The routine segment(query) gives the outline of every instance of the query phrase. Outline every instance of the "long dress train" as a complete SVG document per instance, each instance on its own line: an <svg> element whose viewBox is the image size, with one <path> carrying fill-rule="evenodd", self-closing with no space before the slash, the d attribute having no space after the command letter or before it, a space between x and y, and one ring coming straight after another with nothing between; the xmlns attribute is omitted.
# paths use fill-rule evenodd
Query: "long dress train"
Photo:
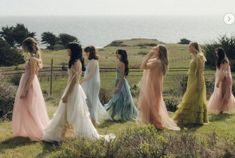
<svg viewBox="0 0 235 158"><path fill-rule="evenodd" d="M91 117L91 118L95 120L98 124L106 120L110 119L110 118L104 107L101 103L99 98L100 84L100 77L99 66L98 61L94 60L96 61L89 61L86 68L85 75L84 77L86 78L89 74L91 70L91 64L96 64L96 69L94 74L91 79L82 83L82 87L87 97L87 103ZM91 63L91 62L95 62L96 63Z"/></svg>
<svg viewBox="0 0 235 158"><path fill-rule="evenodd" d="M28 62L27 62L25 67L25 71L21 78L18 89L16 94L14 106L13 111L13 116L12 120L13 126L13 135L15 136L28 137L32 140L38 141L42 139L43 134L43 130L47 127L49 120L45 103L39 81L36 74L38 73L39 67L36 59L32 57L31 57ZM32 82L28 91L27 96L21 99L20 97L25 87L27 82L29 81L30 77L33 77ZM35 72L37 73L33 76L31 76L34 71Z"/></svg>
<svg viewBox="0 0 235 158"><path fill-rule="evenodd" d="M162 90L163 92L163 75L161 71L160 70L161 65L159 63L158 67L152 69L148 69L144 70L143 76L140 83L140 93L138 101L139 114L138 120L143 121L141 122L152 124L157 128L161 129L165 128L173 130L180 130L180 129L173 120L169 116L165 103L163 99Z"/></svg>
<svg viewBox="0 0 235 158"><path fill-rule="evenodd" d="M106 109L110 115L112 119L118 121L122 121L135 120L137 115L137 109L135 105L130 91L130 87L126 78L124 78L121 84L122 84L121 87L117 93L118 94L113 94L112 98L105 106ZM117 71L115 86L117 86L118 83L120 79L120 67L118 67L116 71Z"/></svg>
<svg viewBox="0 0 235 158"><path fill-rule="evenodd" d="M63 141L66 135L66 131L70 131L69 136L72 137L77 137L93 139L98 139L104 137L106 138L104 139L111 139L115 136L111 135L103 136L99 135L92 122L90 118L90 114L86 102L86 96L82 88L79 83L79 81L78 80L73 89L68 98L68 99L67 103L63 103L62 100L61 100L57 109L53 117L50 121L49 125L46 129L44 133L43 140L50 142L56 141L58 142ZM64 96L69 87L71 81L74 76L73 74L78 73L73 67L69 70L69 77L67 86L65 89L63 96Z"/></svg>
<svg viewBox="0 0 235 158"><path fill-rule="evenodd" d="M235 113L235 98L233 95L232 90L232 86L233 84L231 70L229 64L225 65L222 65L220 69L217 68L215 76L216 79L215 84L214 91L209 100L208 105L208 112L211 113L218 114L222 112L223 113ZM216 87L216 85L219 81L220 82L219 87L220 88Z"/></svg>
<svg viewBox="0 0 235 158"><path fill-rule="evenodd" d="M207 110L207 109L206 88L204 76L204 67L206 59L202 53L198 53L194 59L190 61L190 67L188 73L188 78L186 91L183 97L181 102L178 106L178 109L175 114L174 118L178 123L179 124L185 125L196 124L201 125L205 123L208 123ZM198 86L200 83L202 87L199 90Z"/></svg>

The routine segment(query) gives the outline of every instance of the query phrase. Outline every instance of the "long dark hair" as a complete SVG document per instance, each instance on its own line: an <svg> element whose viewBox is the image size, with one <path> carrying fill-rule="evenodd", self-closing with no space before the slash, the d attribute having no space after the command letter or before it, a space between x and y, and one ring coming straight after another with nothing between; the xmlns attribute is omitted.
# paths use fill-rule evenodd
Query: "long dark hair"
<svg viewBox="0 0 235 158"><path fill-rule="evenodd" d="M163 75L166 75L166 73L168 69L168 62L169 64L168 57L168 53L167 48L163 45L159 44L158 46L159 48L160 58L162 67L162 71Z"/></svg>
<svg viewBox="0 0 235 158"><path fill-rule="evenodd" d="M94 46L88 46L83 50L88 53L89 51L89 55L88 60L93 60L91 59L98 60L99 56L98 58L97 52Z"/></svg>
<svg viewBox="0 0 235 158"><path fill-rule="evenodd" d="M125 64L125 70L124 75L127 76L128 76L129 72L129 68L128 64L129 66L128 58L126 50L120 49L119 48L116 52L116 54L119 54L121 56L120 61Z"/></svg>
<svg viewBox="0 0 235 158"><path fill-rule="evenodd" d="M223 48L220 47L215 50L217 60L216 63L217 68L220 68L221 64L228 63L229 63L229 61Z"/></svg>
<svg viewBox="0 0 235 158"><path fill-rule="evenodd" d="M73 42L69 43L66 47L66 48L71 50L71 54L70 59L68 63L68 67L71 68L77 60L80 60L82 65L82 71L86 71L85 70L84 60L82 52L82 48L80 44L75 42Z"/></svg>

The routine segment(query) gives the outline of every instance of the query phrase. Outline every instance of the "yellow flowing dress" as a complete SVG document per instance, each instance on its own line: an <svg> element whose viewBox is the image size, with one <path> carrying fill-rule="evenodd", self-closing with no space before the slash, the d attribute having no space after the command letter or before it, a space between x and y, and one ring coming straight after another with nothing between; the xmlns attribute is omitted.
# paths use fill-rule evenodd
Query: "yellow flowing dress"
<svg viewBox="0 0 235 158"><path fill-rule="evenodd" d="M178 109L175 114L174 119L178 124L183 125L187 125L196 124L201 125L208 122L207 111L206 87L205 83L204 74L204 68L206 59L203 53L198 53L195 57L195 58L191 60L189 69L188 74L187 88L185 93L182 99L182 102L178 105ZM200 84L202 85L200 89L199 90L198 85Z"/></svg>

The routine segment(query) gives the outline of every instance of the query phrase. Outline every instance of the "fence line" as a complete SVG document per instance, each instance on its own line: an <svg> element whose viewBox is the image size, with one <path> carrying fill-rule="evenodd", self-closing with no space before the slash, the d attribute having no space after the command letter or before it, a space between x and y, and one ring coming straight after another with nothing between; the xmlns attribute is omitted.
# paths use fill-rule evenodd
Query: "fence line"
<svg viewBox="0 0 235 158"><path fill-rule="evenodd" d="M52 69L51 67L44 68L39 72L40 76L48 76L49 74L49 77L52 71L53 73L53 75L62 76L66 74L67 74L67 68L62 68L54 67L54 65ZM0 71L1 74L5 76L13 76L18 74L22 74L24 71L24 69L16 69L18 70L14 70ZM116 68L100 68L100 72L115 72L116 70ZM180 69L176 68L171 68L173 69L169 69L169 71L187 71L187 69L181 68ZM141 72L144 71L138 68L130 68L130 71L133 72Z"/></svg>

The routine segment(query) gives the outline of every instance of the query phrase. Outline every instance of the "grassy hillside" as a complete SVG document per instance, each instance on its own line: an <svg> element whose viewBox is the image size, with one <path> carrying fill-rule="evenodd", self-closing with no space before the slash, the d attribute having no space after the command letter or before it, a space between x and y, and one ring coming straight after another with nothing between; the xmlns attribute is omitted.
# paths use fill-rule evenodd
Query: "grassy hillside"
<svg viewBox="0 0 235 158"><path fill-rule="evenodd" d="M50 157L65 150L64 145L70 148L71 142L64 143L62 147L40 142L32 142L27 139L21 138L12 138L11 126L11 122L5 121L0 123L0 157L46 157ZM115 55L116 48L122 48L127 50L129 58L130 67L134 68L138 68L145 54L148 53L149 49L154 45L162 42L152 39L134 39L130 40L114 41L109 45L99 50L100 62L101 67L115 67L116 58ZM190 54L188 53L186 45L170 44L165 44L168 48L169 52L170 67L164 81L164 97L174 96L174 92L178 92L180 87L180 82L183 76L187 74L188 65L190 58ZM210 115L210 123L207 125L199 127L192 127L183 129L183 131L195 135L198 140L203 140L207 138L209 134L215 132L218 140L219 141L225 140L230 143L235 145L235 115L220 115L218 116ZM54 112L66 84L67 76L63 77L57 78L53 81L53 97L47 100L49 116L51 117ZM112 133L116 134L118 136L123 131L130 128L136 128L139 126L134 122L128 122L124 123L116 122L107 122L97 127L97 128L101 134ZM43 50L43 57L44 65L50 65L50 59L53 58L55 65L60 65L63 63L67 63L68 58L65 50L57 51L51 51ZM111 95L115 77L115 72L101 72L101 88L107 90ZM131 70L128 80L131 85L138 84L141 78L142 72L132 72ZM43 91L49 91L49 81L45 79L41 79L41 84ZM214 79L214 70L206 70L205 75L207 79ZM161 134L165 133L168 134L181 134L181 132L173 132L165 130L161 131L157 131ZM176 97L180 100L182 95L177 95Z"/></svg>

